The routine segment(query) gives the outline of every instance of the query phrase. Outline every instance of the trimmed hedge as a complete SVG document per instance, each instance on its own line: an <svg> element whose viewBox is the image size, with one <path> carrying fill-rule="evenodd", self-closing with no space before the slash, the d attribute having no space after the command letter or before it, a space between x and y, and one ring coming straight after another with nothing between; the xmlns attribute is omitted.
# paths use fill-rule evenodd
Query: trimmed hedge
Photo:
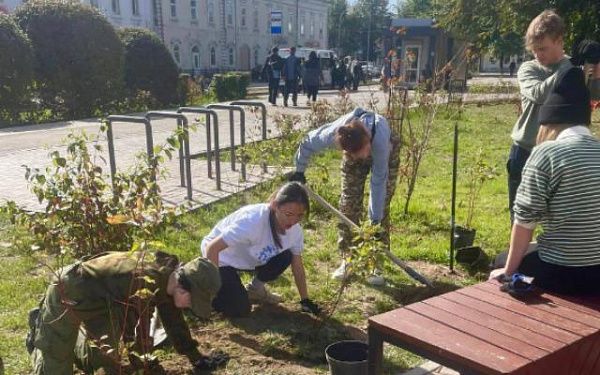
<svg viewBox="0 0 600 375"><path fill-rule="evenodd" d="M0 96L0 120L4 119L8 121L15 120L18 115L24 108L27 95L32 82L33 72L33 53L31 45L27 37L10 16L4 14L0 14L0 51L8 51L0 54Z"/></svg>
<svg viewBox="0 0 600 375"><path fill-rule="evenodd" d="M223 101L240 99L245 97L247 93L247 89L250 82L250 73L246 72L230 72L223 74L215 74L213 77L209 87L209 92L216 97L218 101Z"/></svg>
<svg viewBox="0 0 600 375"><path fill-rule="evenodd" d="M124 70L125 84L131 95L140 90L149 92L163 105L179 103L178 86L178 68L168 50L156 34L148 30L139 28L125 28L117 32L125 47L125 63Z"/></svg>
<svg viewBox="0 0 600 375"><path fill-rule="evenodd" d="M67 114L71 118L93 115L106 108L122 97L123 59L123 46L112 26L100 12L92 7L73 2L57 0L31 0L16 10L15 17L20 27L26 32L32 43L35 55L34 71L39 95L42 105L59 113Z"/></svg>

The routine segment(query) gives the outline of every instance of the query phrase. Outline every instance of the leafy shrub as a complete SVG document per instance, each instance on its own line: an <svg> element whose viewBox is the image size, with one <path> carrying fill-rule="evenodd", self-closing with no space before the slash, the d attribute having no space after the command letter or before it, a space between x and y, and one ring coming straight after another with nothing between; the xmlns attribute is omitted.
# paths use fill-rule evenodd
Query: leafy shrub
<svg viewBox="0 0 600 375"><path fill-rule="evenodd" d="M174 211L163 207L157 178L161 173L161 163L179 146L178 133L168 138L167 144L155 147L155 155L150 161L145 154L138 156L138 161L130 172L117 174L112 185L107 179L107 175L96 161L101 159L101 146L84 133L80 135L68 135L65 156L57 151L51 152L52 165L43 170L26 167L26 177L35 195L45 206L43 214L30 215L14 209L13 217L31 231L39 248L51 254L69 254L77 257L111 251L129 250L135 243L153 238L159 226L172 218Z"/></svg>
<svg viewBox="0 0 600 375"><path fill-rule="evenodd" d="M0 51L10 51L7 53L0 53L0 93L0 119L13 120L22 109L32 81L33 71L33 54L30 42L11 17L0 13Z"/></svg>
<svg viewBox="0 0 600 375"><path fill-rule="evenodd" d="M65 113L72 118L91 115L105 108L122 94L123 60L123 47L114 29L102 14L97 10L79 3L56 0L31 0L16 10L15 17L21 29L25 31L31 41L35 55L34 73L42 105L58 113Z"/></svg>
<svg viewBox="0 0 600 375"><path fill-rule="evenodd" d="M125 86L132 94L140 90L147 91L163 105L178 103L178 68L168 50L156 34L148 30L139 28L125 28L117 32L125 47Z"/></svg>
<svg viewBox="0 0 600 375"><path fill-rule="evenodd" d="M247 72L231 72L224 74L216 74L214 75L209 88L209 92L216 97L218 101L224 101L244 98L247 93L247 88L250 82L250 74Z"/></svg>

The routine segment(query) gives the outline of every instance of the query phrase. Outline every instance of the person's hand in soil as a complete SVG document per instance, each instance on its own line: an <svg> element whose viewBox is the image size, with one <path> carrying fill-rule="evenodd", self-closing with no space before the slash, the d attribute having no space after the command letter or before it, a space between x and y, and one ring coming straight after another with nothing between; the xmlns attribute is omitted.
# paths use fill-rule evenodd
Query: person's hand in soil
<svg viewBox="0 0 600 375"><path fill-rule="evenodd" d="M314 302L310 299L309 298L305 298L300 301L301 309L304 312L306 312L310 313L314 315L318 315L321 313L322 309Z"/></svg>

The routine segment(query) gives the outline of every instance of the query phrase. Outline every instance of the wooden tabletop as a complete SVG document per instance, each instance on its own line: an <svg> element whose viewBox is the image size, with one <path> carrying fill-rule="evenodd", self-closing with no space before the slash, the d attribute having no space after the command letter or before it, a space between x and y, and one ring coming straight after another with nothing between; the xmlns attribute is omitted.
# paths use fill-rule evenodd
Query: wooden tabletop
<svg viewBox="0 0 600 375"><path fill-rule="evenodd" d="M370 318L369 329L382 335L385 340L445 364L458 364L474 373L489 374L568 374L587 375L600 374L600 298L579 299L538 292L521 299L517 299L499 290L499 283L489 281L442 295Z"/></svg>

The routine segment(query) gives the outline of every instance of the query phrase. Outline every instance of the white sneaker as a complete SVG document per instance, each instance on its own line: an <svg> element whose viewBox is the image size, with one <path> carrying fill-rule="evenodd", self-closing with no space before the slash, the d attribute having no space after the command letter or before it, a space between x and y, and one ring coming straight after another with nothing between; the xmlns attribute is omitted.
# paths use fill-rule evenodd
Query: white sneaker
<svg viewBox="0 0 600 375"><path fill-rule="evenodd" d="M282 302L283 298L279 295L275 293L269 292L266 287L258 288L253 285L255 284L247 284L246 288L248 295L248 297L251 303L256 303L260 304L264 303L269 304L278 304Z"/></svg>
<svg viewBox="0 0 600 375"><path fill-rule="evenodd" d="M335 280L341 281L345 279L349 276L350 273L349 264L348 265L344 259L341 264L332 274L331 278Z"/></svg>
<svg viewBox="0 0 600 375"><path fill-rule="evenodd" d="M385 285L386 282L384 277L382 276L377 272L377 271L367 277L366 280L369 285L376 286L381 286Z"/></svg>

